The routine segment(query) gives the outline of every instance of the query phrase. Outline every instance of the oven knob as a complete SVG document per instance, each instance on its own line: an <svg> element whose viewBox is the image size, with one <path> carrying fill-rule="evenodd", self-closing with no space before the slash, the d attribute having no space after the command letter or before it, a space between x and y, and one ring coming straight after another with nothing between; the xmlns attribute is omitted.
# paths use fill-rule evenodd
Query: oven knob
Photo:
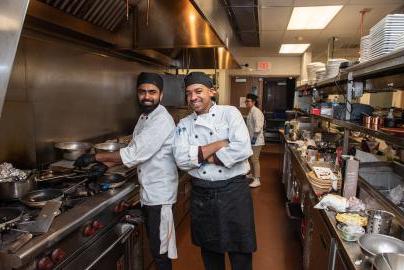
<svg viewBox="0 0 404 270"><path fill-rule="evenodd" d="M58 264L63 261L66 255L66 253L60 248L58 248L54 250L51 255L52 261L56 264Z"/></svg>
<svg viewBox="0 0 404 270"><path fill-rule="evenodd" d="M37 265L37 269L40 270L49 270L53 269L54 265L54 264L50 257L45 257L40 260L39 261Z"/></svg>
<svg viewBox="0 0 404 270"><path fill-rule="evenodd" d="M83 235L87 237L91 236L95 233L95 229L90 225L88 225L84 228Z"/></svg>
<svg viewBox="0 0 404 270"><path fill-rule="evenodd" d="M103 228L104 226L100 221L96 220L94 222L93 220L92 227L96 230L98 230Z"/></svg>

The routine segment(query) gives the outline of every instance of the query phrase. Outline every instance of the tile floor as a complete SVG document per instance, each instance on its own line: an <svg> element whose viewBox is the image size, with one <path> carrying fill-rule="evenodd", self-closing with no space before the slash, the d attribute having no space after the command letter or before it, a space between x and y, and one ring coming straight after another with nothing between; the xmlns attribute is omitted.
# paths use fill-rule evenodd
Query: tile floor
<svg viewBox="0 0 404 270"><path fill-rule="evenodd" d="M285 199L283 187L279 177L279 161L280 155L276 154L262 154L261 159L262 186L251 191L253 196L257 238L258 250L253 256L253 264L254 270L298 270L302 269L302 263L301 246L298 237L297 224L287 218L284 207L285 203ZM192 245L190 237L190 221L188 216L182 223L177 230L177 243L179 259L174 261L174 270L204 270L198 247ZM228 261L226 268L230 270Z"/></svg>

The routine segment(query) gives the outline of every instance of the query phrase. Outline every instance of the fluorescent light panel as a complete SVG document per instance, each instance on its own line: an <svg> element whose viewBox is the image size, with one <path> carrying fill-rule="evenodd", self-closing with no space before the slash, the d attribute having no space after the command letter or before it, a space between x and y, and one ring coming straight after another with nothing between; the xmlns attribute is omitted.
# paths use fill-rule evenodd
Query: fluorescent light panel
<svg viewBox="0 0 404 270"><path fill-rule="evenodd" d="M295 54L304 53L310 45L311 44L282 44L279 53L282 54Z"/></svg>
<svg viewBox="0 0 404 270"><path fill-rule="evenodd" d="M287 29L288 30L301 30L320 29L324 29L329 23L336 15L340 11L343 6L341 5L337 5L333 6L322 6L300 7L294 7Z"/></svg>

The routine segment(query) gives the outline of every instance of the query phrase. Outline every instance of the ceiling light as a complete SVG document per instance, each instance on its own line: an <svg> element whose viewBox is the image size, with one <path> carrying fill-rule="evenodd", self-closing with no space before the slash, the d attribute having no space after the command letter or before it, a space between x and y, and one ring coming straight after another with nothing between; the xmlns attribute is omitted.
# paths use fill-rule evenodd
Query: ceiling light
<svg viewBox="0 0 404 270"><path fill-rule="evenodd" d="M310 45L311 44L282 44L280 49L279 52L281 54L297 54L304 53Z"/></svg>
<svg viewBox="0 0 404 270"><path fill-rule="evenodd" d="M335 16L339 12L343 6L341 5L336 5L334 6L323 6L301 7L294 7L287 29L288 30L297 30L320 29L324 29Z"/></svg>

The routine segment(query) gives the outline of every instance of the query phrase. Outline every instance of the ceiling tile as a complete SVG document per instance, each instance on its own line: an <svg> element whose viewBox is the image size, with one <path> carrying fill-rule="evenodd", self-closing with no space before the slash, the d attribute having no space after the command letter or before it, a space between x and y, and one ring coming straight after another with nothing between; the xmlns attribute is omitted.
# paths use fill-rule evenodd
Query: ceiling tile
<svg viewBox="0 0 404 270"><path fill-rule="evenodd" d="M260 34L260 39L261 47L266 48L272 48L276 47L278 49L283 39L284 31L261 31Z"/></svg>
<svg viewBox="0 0 404 270"><path fill-rule="evenodd" d="M285 34L283 38L283 43L311 43L315 41L319 36L321 32L321 30L287 30L289 31L285 31Z"/></svg>
<svg viewBox="0 0 404 270"><path fill-rule="evenodd" d="M350 0L348 4L351 5L365 5L363 6L372 5L377 5L394 4L403 4L403 0Z"/></svg>
<svg viewBox="0 0 404 270"><path fill-rule="evenodd" d="M260 7L277 6L281 6L279 7L285 6L285 7L289 6L293 6L294 4L294 0L259 0L259 5Z"/></svg>
<svg viewBox="0 0 404 270"><path fill-rule="evenodd" d="M292 8L288 7L274 7L272 8L264 8L260 9L260 30L264 31L269 30L286 30L291 14L292 10Z"/></svg>
<svg viewBox="0 0 404 270"><path fill-rule="evenodd" d="M335 5L343 5L347 3L349 1L347 0L295 0L294 5L295 7L308 6L318 6Z"/></svg>

